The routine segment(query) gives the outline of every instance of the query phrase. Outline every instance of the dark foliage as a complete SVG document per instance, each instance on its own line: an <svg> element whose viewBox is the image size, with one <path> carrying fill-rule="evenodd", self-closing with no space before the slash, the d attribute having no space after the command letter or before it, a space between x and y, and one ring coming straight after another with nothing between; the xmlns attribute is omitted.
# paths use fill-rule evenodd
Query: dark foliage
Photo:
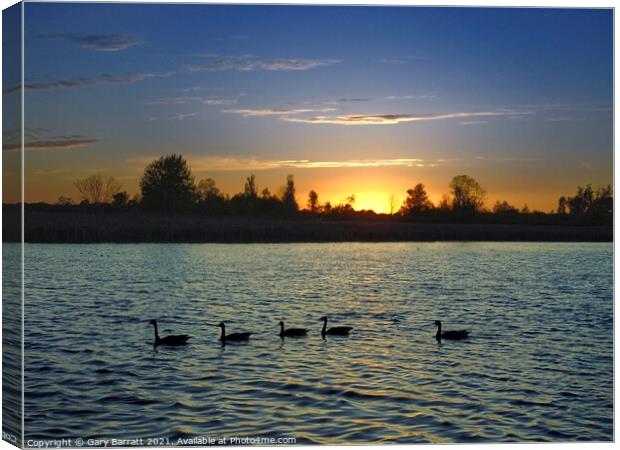
<svg viewBox="0 0 620 450"><path fill-rule="evenodd" d="M146 209L170 211L179 210L186 210L192 207L196 199L196 190L193 177L186 160L181 155L171 154L162 157L148 165L140 182L140 186L142 198L142 204Z"/></svg>

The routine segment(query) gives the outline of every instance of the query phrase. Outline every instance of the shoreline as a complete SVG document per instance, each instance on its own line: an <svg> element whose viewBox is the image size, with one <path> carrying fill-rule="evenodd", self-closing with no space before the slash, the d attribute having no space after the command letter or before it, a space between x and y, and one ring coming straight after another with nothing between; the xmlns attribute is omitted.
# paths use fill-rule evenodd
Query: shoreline
<svg viewBox="0 0 620 450"><path fill-rule="evenodd" d="M30 243L241 243L322 243L349 242L440 242L444 241L505 242L613 242L613 226L543 225L470 223L427 223L396 221L327 220L297 219L276 219L229 217L212 218L188 215L168 216L144 213L137 214L117 213L96 214L82 213L27 212L25 218L25 242ZM3 242L21 242L20 214L5 210L3 216Z"/></svg>

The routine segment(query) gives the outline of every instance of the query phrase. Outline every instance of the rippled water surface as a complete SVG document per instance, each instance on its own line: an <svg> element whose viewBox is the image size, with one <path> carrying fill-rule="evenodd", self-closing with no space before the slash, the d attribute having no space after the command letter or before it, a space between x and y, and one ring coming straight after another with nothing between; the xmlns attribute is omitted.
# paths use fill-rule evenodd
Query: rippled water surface
<svg viewBox="0 0 620 450"><path fill-rule="evenodd" d="M204 436L295 437L298 443L342 443L611 440L613 407L613 283L612 244L471 243L412 243L404 244L156 245L26 245L26 310L25 439L76 437L116 438L163 437L176 444L179 437ZM191 334L191 344L182 348L153 350L150 318L160 318L160 334ZM217 340L219 330L208 324L225 320L230 331L254 331L250 343L221 346ZM442 318L445 329L466 327L473 332L469 341L436 343L433 320ZM321 339L319 318L326 313L333 324L354 326L351 337ZM310 328L308 337L281 341L276 335L281 317L290 325ZM17 257L17 246L6 249Z"/></svg>

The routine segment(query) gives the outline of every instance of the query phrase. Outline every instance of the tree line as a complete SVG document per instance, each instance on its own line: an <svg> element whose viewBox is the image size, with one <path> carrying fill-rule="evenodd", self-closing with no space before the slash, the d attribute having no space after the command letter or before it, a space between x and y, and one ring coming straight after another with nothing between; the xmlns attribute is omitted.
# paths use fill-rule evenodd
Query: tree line
<svg viewBox="0 0 620 450"><path fill-rule="evenodd" d="M339 203L321 202L315 189L308 192L306 204L302 207L297 203L294 176L288 175L284 184L276 195L265 188L259 191L254 174L246 178L243 192L231 196L221 192L213 179L207 178L196 181L185 158L175 153L161 157L146 166L139 184L140 193L131 197L114 178L98 174L75 180L75 186L80 196L79 207L89 207L107 205L116 208L137 208L153 211L174 212L195 211L210 215L238 215L280 217L306 216L336 218L359 218L377 216L374 211L354 210L355 194L351 195ZM588 224L612 224L613 195L611 185L595 189L589 184L584 187L579 186L574 196L560 196L557 209L547 213L529 210L526 205L520 209L504 201L498 201L489 209L485 205L486 190L473 178L467 175L457 175L449 182L449 190L436 205L431 201L423 184L419 183L407 191L407 196L400 207L394 204L394 196L390 199L391 209L389 216L406 220L431 221L458 221L485 220L505 222L524 222L529 217L544 222L553 216L555 222L566 221ZM58 206L74 206L73 199L63 196L58 199Z"/></svg>

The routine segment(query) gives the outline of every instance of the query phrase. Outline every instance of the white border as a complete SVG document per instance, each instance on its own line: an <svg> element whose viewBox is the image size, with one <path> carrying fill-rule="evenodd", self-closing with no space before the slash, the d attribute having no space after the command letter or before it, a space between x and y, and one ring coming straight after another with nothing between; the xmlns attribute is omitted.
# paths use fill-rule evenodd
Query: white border
<svg viewBox="0 0 620 450"><path fill-rule="evenodd" d="M596 0L586 1L564 0L554 0L514 2L499 0L478 0L474 3L466 0L458 0L394 1L383 1L327 0L300 1L292 0L271 0L267 2L259 0L245 0L238 2L227 0L210 0L195 2L168 0L134 0L124 3L153 3L252 4L325 5L393 6L447 6L485 7L586 8L615 8L615 2ZM525 450L550 446L560 449L585 448L605 449L615 447L613 443L561 443L555 444L455 444L453 448L482 448L490 450L504 450L516 445ZM620 167L620 163L615 157L616 130L618 126L618 118L614 112L614 183L614 236L620 216L619 208L620 204L617 194L618 190L615 181L615 174ZM22 239L21 263L22 267L22 369L24 365L24 292L25 246ZM22 199L25 198L24 172L25 162L23 147L24 139L25 114L24 93L22 89L22 163L21 189ZM620 353L615 345L617 334L614 320L614 410L619 401L615 386L615 381L618 374L616 362ZM617 253L614 239L614 319L617 317L615 282L617 278L620 257ZM614 106L616 102L616 83L615 56L620 42L615 32L617 21L614 10ZM22 2L22 87L24 82L24 24L25 18L24 6ZM22 438L24 430L24 374L22 370ZM4 9L17 3L13 0L0 0L0 5ZM4 441L0 441L0 450L16 448ZM403 449L413 448L413 445L390 445L389 448ZM619 424L618 415L614 412L614 437ZM362 450L368 446L347 446L347 448ZM65 3L86 3L79 0L64 0ZM101 3L123 3L123 0L109 0ZM319 448L329 450L338 447L327 445ZM22 203L22 238L23 234L24 207ZM0 234L2 231L2 214L0 210ZM2 172L2 163L0 158L0 177ZM45 0L29 0L33 2L39 2ZM0 36L2 31L2 26L0 20ZM2 192L2 186L0 182L0 197ZM298 448L299 446L278 448Z"/></svg>

